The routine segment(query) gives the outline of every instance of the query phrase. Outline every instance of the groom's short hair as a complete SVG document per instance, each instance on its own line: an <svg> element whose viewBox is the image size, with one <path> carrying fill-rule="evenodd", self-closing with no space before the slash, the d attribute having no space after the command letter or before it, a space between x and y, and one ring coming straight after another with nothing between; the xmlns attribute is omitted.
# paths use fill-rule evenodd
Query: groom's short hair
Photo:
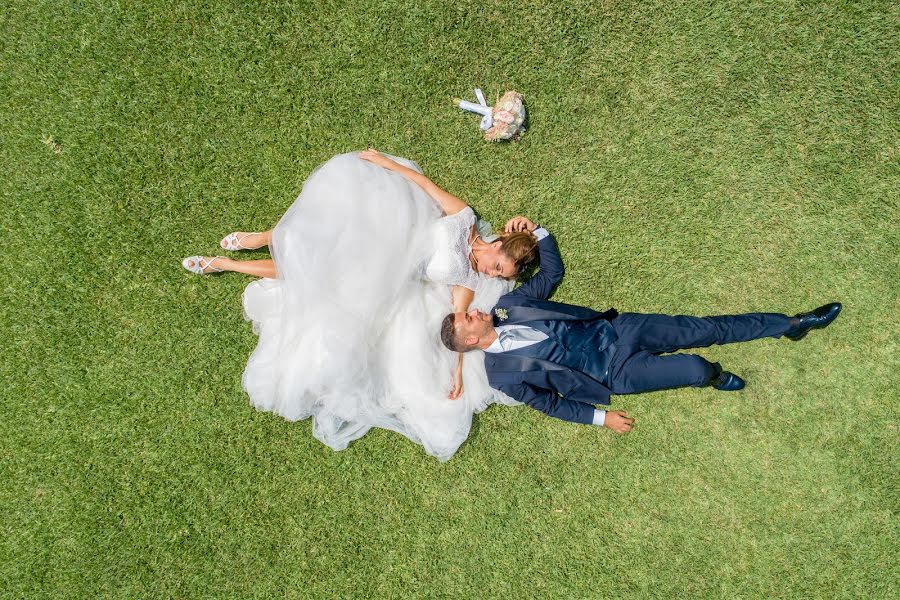
<svg viewBox="0 0 900 600"><path fill-rule="evenodd" d="M446 347L452 351L457 352L465 352L470 349L463 344L462 344L458 338L455 326L455 314L449 313L443 320L441 328L441 340Z"/></svg>

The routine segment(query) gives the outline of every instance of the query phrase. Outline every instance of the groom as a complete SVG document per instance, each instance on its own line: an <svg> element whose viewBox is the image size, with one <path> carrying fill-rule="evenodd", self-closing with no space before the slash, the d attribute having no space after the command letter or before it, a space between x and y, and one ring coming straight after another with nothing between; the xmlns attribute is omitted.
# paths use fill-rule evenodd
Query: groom
<svg viewBox="0 0 900 600"><path fill-rule="evenodd" d="M842 305L834 303L791 317L782 314L764 313L709 317L674 316L632 313L619 314L613 309L602 313L586 308L546 300L564 275L564 269L554 237L525 217L516 217L507 224L507 230L529 230L538 240L540 271L516 289L500 298L491 315L475 310L446 315L440 335L445 346L458 353L478 348L485 351L485 366L491 386L543 413L568 421L603 426L622 434L631 430L634 421L623 411L596 410L594 404L609 405L609 394L629 394L689 386L709 386L722 391L738 391L746 385L741 378L695 354L668 354L682 349L784 336L797 342L811 330L826 327L838 316Z"/></svg>

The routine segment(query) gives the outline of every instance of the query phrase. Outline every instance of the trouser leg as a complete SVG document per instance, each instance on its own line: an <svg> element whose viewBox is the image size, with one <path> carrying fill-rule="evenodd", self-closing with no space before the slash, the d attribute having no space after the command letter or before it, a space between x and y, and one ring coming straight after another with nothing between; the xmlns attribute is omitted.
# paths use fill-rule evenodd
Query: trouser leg
<svg viewBox="0 0 900 600"><path fill-rule="evenodd" d="M610 382L611 391L615 394L631 394L673 388L692 386L698 387L706 385L722 371L718 363L712 363L700 356L689 354L671 354L660 356L647 351L640 351L627 359L615 372Z"/></svg>
<svg viewBox="0 0 900 600"><path fill-rule="evenodd" d="M790 319L786 315L771 313L753 313L738 315L699 317L682 315L676 316L653 314L623 313L612 321L614 327L621 340L631 346L653 353L673 352L682 349L704 347L716 344L724 344L747 341L767 337L780 337L790 328Z"/></svg>

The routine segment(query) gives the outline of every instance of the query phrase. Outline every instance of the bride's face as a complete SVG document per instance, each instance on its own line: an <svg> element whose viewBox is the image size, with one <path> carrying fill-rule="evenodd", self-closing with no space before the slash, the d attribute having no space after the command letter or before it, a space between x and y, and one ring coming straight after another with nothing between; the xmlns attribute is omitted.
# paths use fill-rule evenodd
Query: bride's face
<svg viewBox="0 0 900 600"><path fill-rule="evenodd" d="M515 262L511 259L501 250L502 242L496 241L488 245L478 258L477 270L489 277L496 277L511 278L515 276L517 272Z"/></svg>

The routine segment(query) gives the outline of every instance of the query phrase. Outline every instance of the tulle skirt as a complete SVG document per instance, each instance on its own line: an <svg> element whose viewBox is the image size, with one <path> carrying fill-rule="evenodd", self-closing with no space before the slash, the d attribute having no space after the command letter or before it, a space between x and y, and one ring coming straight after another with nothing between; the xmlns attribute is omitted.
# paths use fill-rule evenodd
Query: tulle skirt
<svg viewBox="0 0 900 600"><path fill-rule="evenodd" d="M488 385L481 352L467 353L464 362L465 391L461 399L447 400L457 356L442 345L439 334L442 318L453 309L448 285L422 280L423 264L432 250L428 227L442 214L439 208L421 188L400 175L363 160L353 153L336 156L315 170L304 185L301 194L275 227L270 250L276 265L277 279L261 279L248 285L243 298L245 315L260 338L243 375L243 385L254 406L292 420L312 418L314 437L338 451L374 427L393 430L422 445L428 453L444 461L452 456L468 435L473 415L493 403L518 404ZM486 278L476 291L473 307L489 310L510 283ZM420 171L415 163L397 158L400 163Z"/></svg>

